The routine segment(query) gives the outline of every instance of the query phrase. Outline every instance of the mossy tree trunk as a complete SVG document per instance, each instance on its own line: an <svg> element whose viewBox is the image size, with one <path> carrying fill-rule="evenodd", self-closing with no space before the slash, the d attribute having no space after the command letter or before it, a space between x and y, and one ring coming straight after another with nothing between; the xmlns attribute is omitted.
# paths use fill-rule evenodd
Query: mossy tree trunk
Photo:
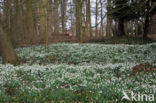
<svg viewBox="0 0 156 103"><path fill-rule="evenodd" d="M5 32L4 31L1 25L0 26L0 53L3 59L3 63L17 64L17 63L19 60L19 59L15 51L16 50L14 50L9 38Z"/></svg>

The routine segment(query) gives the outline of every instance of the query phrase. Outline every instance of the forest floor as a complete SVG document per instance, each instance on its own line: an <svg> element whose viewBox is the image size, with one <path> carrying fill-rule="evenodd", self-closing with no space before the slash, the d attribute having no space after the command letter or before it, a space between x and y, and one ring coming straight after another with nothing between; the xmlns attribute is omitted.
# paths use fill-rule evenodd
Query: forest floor
<svg viewBox="0 0 156 103"><path fill-rule="evenodd" d="M115 44L105 44L89 43L83 44L75 43L71 44L60 43L58 44L51 44L46 50L44 45L16 48L17 53L24 62L18 66L14 66L9 64L3 65L5 64L0 63L0 103L128 103L128 101L120 100L123 96L123 91L129 94L132 91L137 94L138 93L149 93L149 91L154 90L156 91L156 74L155 69L152 69L146 72L145 69L154 68L156 68L156 43L141 44L127 44L123 43ZM148 103L148 101L144 101L143 103ZM135 71L137 68L139 71ZM156 92L153 94L156 96Z"/></svg>
<svg viewBox="0 0 156 103"><path fill-rule="evenodd" d="M156 35L149 35L147 39L145 40L143 40L141 36L135 37L130 37L126 36L120 37L106 38L101 38L100 40L100 38L88 40L90 43L95 42L93 43L107 44L145 44L149 43L156 42Z"/></svg>

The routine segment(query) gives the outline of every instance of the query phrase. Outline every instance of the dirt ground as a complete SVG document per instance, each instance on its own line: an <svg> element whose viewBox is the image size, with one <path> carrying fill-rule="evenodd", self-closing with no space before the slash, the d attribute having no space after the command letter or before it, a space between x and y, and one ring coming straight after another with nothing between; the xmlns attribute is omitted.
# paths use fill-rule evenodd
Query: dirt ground
<svg viewBox="0 0 156 103"><path fill-rule="evenodd" d="M156 34L151 34L147 36L151 39L151 40L156 41Z"/></svg>

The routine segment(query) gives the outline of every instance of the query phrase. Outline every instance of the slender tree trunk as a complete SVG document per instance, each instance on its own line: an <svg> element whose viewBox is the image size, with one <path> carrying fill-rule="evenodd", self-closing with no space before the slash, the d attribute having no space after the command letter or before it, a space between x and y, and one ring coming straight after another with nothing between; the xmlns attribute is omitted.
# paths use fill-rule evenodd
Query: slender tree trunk
<svg viewBox="0 0 156 103"><path fill-rule="evenodd" d="M107 3L108 3L107 6L107 23L106 32L106 36L109 37L113 36L112 25L111 26L112 22L112 18L110 13L111 11L111 0L108 0Z"/></svg>
<svg viewBox="0 0 156 103"><path fill-rule="evenodd" d="M3 30L1 24L0 27L0 54L1 54L3 59L3 63L7 63L16 64L18 63L19 59L15 51L14 50L12 45L7 35Z"/></svg>
<svg viewBox="0 0 156 103"><path fill-rule="evenodd" d="M98 31L98 0L96 0L96 8L95 21L95 35L99 36Z"/></svg>
<svg viewBox="0 0 156 103"><path fill-rule="evenodd" d="M59 33L59 17L58 10L59 4L59 0L54 0L54 33L57 33L55 34Z"/></svg>
<svg viewBox="0 0 156 103"><path fill-rule="evenodd" d="M124 24L124 31L125 35L128 35L128 24L127 20Z"/></svg>
<svg viewBox="0 0 156 103"><path fill-rule="evenodd" d="M134 34L133 27L133 21L131 21L131 34L132 38Z"/></svg>
<svg viewBox="0 0 156 103"><path fill-rule="evenodd" d="M135 32L135 37L139 36L138 35L138 20L136 18L135 25L136 23Z"/></svg>
<svg viewBox="0 0 156 103"><path fill-rule="evenodd" d="M65 0L61 0L61 13L62 17L61 15L62 28L62 32L65 33L66 31L66 25L65 20L66 16L65 18L66 12L66 1Z"/></svg>
<svg viewBox="0 0 156 103"><path fill-rule="evenodd" d="M37 22L41 19L39 18L40 16L40 11L39 10L40 6L39 3L41 2L35 2L36 9L33 11L35 11L34 18L35 27L36 37L40 35L39 24L39 22ZM36 38L35 39L36 41Z"/></svg>
<svg viewBox="0 0 156 103"><path fill-rule="evenodd" d="M88 7L89 7L88 4L88 0L85 0L86 10L86 14L85 27L85 35L88 39L89 35L89 20ZM84 18L85 18L85 17L84 16Z"/></svg>
<svg viewBox="0 0 156 103"><path fill-rule="evenodd" d="M74 21L73 11L74 13L73 9L76 8L71 5L73 5L73 1L72 3L73 0L70 0L70 29L72 33L73 36L76 36L75 30L76 32L75 28Z"/></svg>
<svg viewBox="0 0 156 103"><path fill-rule="evenodd" d="M52 24L53 26L52 19L52 0L49 0L48 3L48 34L51 35L52 33Z"/></svg>
<svg viewBox="0 0 156 103"><path fill-rule="evenodd" d="M89 30L89 36L92 37L92 31L91 18L91 12L90 8L91 10L90 0L86 0L86 16L88 17L86 17L88 32Z"/></svg>
<svg viewBox="0 0 156 103"><path fill-rule="evenodd" d="M102 0L100 0L101 12L101 23L100 34L102 38L103 35L103 4Z"/></svg>

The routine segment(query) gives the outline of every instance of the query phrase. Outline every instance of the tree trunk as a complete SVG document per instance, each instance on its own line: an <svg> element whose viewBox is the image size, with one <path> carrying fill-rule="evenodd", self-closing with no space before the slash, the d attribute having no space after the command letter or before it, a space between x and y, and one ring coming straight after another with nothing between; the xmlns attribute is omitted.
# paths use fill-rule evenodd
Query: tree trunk
<svg viewBox="0 0 156 103"><path fill-rule="evenodd" d="M66 25L65 20L66 16L65 18L66 12L66 1L65 0L61 0L61 13L62 17L61 15L62 28L62 32L65 33L66 31Z"/></svg>
<svg viewBox="0 0 156 103"><path fill-rule="evenodd" d="M85 37L87 37L88 39L89 35L89 20L88 7L88 0L85 0L86 11L86 15L85 26ZM84 16L84 18L85 18L85 17Z"/></svg>
<svg viewBox="0 0 156 103"><path fill-rule="evenodd" d="M145 19L144 27L143 36L143 40L147 39L147 35L149 32L149 25L150 19L149 21L150 16L150 12L148 12L147 14L146 12ZM148 0L146 5L147 7L147 11L149 11L151 7L150 6L150 0Z"/></svg>
<svg viewBox="0 0 156 103"><path fill-rule="evenodd" d="M118 36L121 36L125 35L124 30L124 19L119 19L118 34Z"/></svg>
<svg viewBox="0 0 156 103"><path fill-rule="evenodd" d="M80 43L84 42L83 41L82 32L82 4L81 0L74 0L74 2L76 6L76 35Z"/></svg>
<svg viewBox="0 0 156 103"><path fill-rule="evenodd" d="M54 0L54 33L57 33L55 34L59 33L59 17L58 10L59 4L59 0Z"/></svg>
<svg viewBox="0 0 156 103"><path fill-rule="evenodd" d="M47 10L48 0L41 0L40 14L40 34L44 37L45 37L45 42L47 48L48 45L48 35L47 22ZM44 36L44 35L45 35L46 36Z"/></svg>
<svg viewBox="0 0 156 103"><path fill-rule="evenodd" d="M102 0L100 0L101 11L100 9L101 13L101 25L100 32L101 38L103 35L103 4Z"/></svg>
<svg viewBox="0 0 156 103"><path fill-rule="evenodd" d="M115 20L115 30L114 35L116 38L119 34L117 33L119 33L118 31L119 29L118 28L119 24L118 26L118 22L119 21Z"/></svg>
<svg viewBox="0 0 156 103"><path fill-rule="evenodd" d="M128 35L128 21L124 22L124 31L125 35Z"/></svg>
<svg viewBox="0 0 156 103"><path fill-rule="evenodd" d="M90 0L86 0L86 24L87 32L90 33L86 36L91 37L92 37L92 31L91 18L91 12L90 8L91 10L90 5Z"/></svg>
<svg viewBox="0 0 156 103"><path fill-rule="evenodd" d="M52 0L49 0L48 3L48 34L51 35L53 30L52 29L52 24L53 26L52 19Z"/></svg>
<svg viewBox="0 0 156 103"><path fill-rule="evenodd" d="M25 16L23 11L23 7L21 1L18 0L14 0L14 4L13 8L14 14L12 20L12 21L11 36L10 34L12 41L14 41L13 43L14 45L14 42L17 43L25 43L26 42L25 27L26 29L25 25L26 26L24 23L25 23Z"/></svg>
<svg viewBox="0 0 156 103"><path fill-rule="evenodd" d="M99 36L98 31L98 0L96 0L96 8L95 21L95 35Z"/></svg>
<svg viewBox="0 0 156 103"><path fill-rule="evenodd" d="M5 63L18 64L16 63L20 60L19 59L15 51L14 50L12 45L7 35L3 30L1 24L0 26L0 54L1 54L3 59L3 63Z"/></svg>
<svg viewBox="0 0 156 103"><path fill-rule="evenodd" d="M139 36L138 35L138 20L136 18L135 23L136 23L135 32L135 37Z"/></svg>
<svg viewBox="0 0 156 103"><path fill-rule="evenodd" d="M106 32L106 36L109 37L113 36L112 25L111 27L112 22L112 18L110 13L111 11L111 0L108 0L107 9L107 23Z"/></svg>
<svg viewBox="0 0 156 103"><path fill-rule="evenodd" d="M148 37L147 36L149 29L149 15L146 15L145 20L144 26L143 29L144 27L143 32L143 38L144 40Z"/></svg>
<svg viewBox="0 0 156 103"><path fill-rule="evenodd" d="M133 29L133 21L131 21L131 36L133 37L134 32Z"/></svg>
<svg viewBox="0 0 156 103"><path fill-rule="evenodd" d="M9 32L11 29L11 17L12 11L11 13L12 8L11 5L12 1L6 0L4 2L4 14L5 24Z"/></svg>
<svg viewBox="0 0 156 103"><path fill-rule="evenodd" d="M26 13L26 24L25 22L26 26L26 31L25 31L27 35L26 37L28 41L29 39L29 43L32 43L34 39L34 37L36 33L35 28L35 24L33 11L34 9L32 4L32 0L27 0L26 3L27 10Z"/></svg>

